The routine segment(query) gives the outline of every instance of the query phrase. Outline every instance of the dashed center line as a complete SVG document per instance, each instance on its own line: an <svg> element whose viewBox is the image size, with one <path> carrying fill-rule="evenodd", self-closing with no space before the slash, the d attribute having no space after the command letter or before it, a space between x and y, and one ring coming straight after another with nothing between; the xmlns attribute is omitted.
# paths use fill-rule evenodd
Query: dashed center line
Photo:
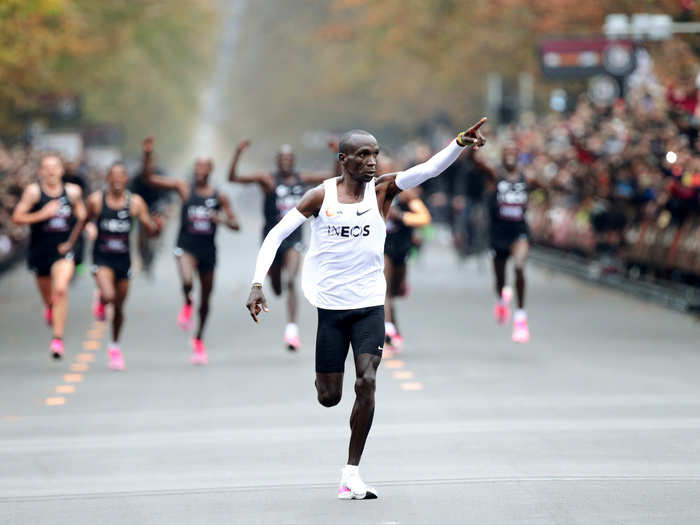
<svg viewBox="0 0 700 525"><path fill-rule="evenodd" d="M82 348L87 351L76 355L75 361L68 366L72 373L63 374L63 384L55 386L55 393L60 394L68 394L75 393L77 389L74 383L81 383L84 379L84 374L89 370L90 364L95 361L95 352L100 349L101 345L100 341L103 335L105 329L106 323L102 322L94 322L92 326L88 331L85 339L82 344ZM45 406L61 406L66 404L67 400L64 396L49 396L44 399Z"/></svg>

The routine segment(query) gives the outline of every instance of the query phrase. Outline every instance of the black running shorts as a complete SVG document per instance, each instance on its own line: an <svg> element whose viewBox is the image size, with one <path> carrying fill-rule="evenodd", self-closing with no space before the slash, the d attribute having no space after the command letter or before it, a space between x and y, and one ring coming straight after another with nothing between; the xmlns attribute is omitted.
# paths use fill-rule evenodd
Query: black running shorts
<svg viewBox="0 0 700 525"><path fill-rule="evenodd" d="M174 250L174 255L178 258L186 252L193 256L195 258L197 265L197 269L200 274L214 272L216 265L216 253L215 249L211 249L204 251L194 251L178 246Z"/></svg>
<svg viewBox="0 0 700 525"><path fill-rule="evenodd" d="M131 261L129 255L120 255L108 257L93 254L93 262L92 273L96 274L98 267L109 267L114 273L115 279L116 281L130 279L131 277Z"/></svg>
<svg viewBox="0 0 700 525"><path fill-rule="evenodd" d="M384 305L346 310L330 310L318 308L318 323L316 345L316 373L342 373L350 344L352 344L354 356L364 353L381 356L385 338L384 315Z"/></svg>
<svg viewBox="0 0 700 525"><path fill-rule="evenodd" d="M51 269L54 263L64 258L70 260L75 259L72 250L64 255L60 255L57 251L49 251L37 252L30 249L28 257L28 268L39 277L51 276Z"/></svg>

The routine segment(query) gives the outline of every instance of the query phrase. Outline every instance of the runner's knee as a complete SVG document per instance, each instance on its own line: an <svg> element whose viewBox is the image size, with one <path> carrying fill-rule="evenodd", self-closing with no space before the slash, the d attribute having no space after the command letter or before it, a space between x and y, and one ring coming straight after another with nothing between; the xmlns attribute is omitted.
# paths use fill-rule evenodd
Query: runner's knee
<svg viewBox="0 0 700 525"><path fill-rule="evenodd" d="M355 391L358 398L369 399L373 399L376 388L376 379L374 373L367 373L357 378L355 382Z"/></svg>
<svg viewBox="0 0 700 525"><path fill-rule="evenodd" d="M54 286L52 293L53 299L54 301L58 301L66 299L68 294L68 286L62 283Z"/></svg>
<svg viewBox="0 0 700 525"><path fill-rule="evenodd" d="M334 386L327 386L319 383L318 379L315 384L317 390L317 394L318 400L320 404L326 407L331 407L336 405L340 402L342 395L342 390Z"/></svg>
<svg viewBox="0 0 700 525"><path fill-rule="evenodd" d="M318 399L319 403L325 407L331 407L336 406L340 402L341 398L341 393L337 391L320 389L318 391Z"/></svg>

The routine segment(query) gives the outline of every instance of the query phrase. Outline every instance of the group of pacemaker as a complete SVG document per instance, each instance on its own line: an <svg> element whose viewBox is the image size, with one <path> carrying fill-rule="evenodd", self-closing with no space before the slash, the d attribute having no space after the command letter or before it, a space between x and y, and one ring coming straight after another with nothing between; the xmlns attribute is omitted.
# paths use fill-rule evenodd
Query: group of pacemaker
<svg viewBox="0 0 700 525"><path fill-rule="evenodd" d="M106 320L108 305L112 311L112 335L108 348L109 368L123 371L125 363L119 342L124 320L124 304L129 288L131 272L130 235L134 219L138 220L146 235L157 236L164 225L159 215L151 214L144 199L128 190L129 178L124 165L119 161L108 169L105 189L92 193L83 200L81 188L63 180L64 168L59 155L47 154L41 158L37 182L26 187L12 217L15 224L30 226L31 236L27 264L34 273L44 306L44 318L53 331L49 351L58 360L64 353L63 338L68 310L68 287L75 270L74 247L85 229L93 240L93 273L97 288L93 314L98 321ZM192 295L195 273L199 276L200 292L197 327L191 340L193 364L207 364L207 355L203 335L208 315L216 262L215 232L219 223L238 231L239 223L228 198L208 183L214 165L210 159L196 159L192 181L161 176L153 165L154 139L149 137L143 143L142 183L157 189L175 191L182 201L179 233L174 251L182 286L183 304L177 318L178 327L189 333L194 328ZM528 342L529 330L524 309L525 281L524 267L529 249L528 232L525 217L529 184L517 167L517 150L510 144L503 149L501 166L495 169L478 160L472 151L465 151L487 176L490 187L491 242L497 300L493 313L498 323L506 323L510 317L511 289L505 285L505 263L511 256L514 261L517 298L512 337L515 342ZM393 202L387 217L387 234L384 255L384 271L387 283L385 310L386 350L400 353L404 338L398 328L394 299L407 294L407 262L415 244L415 229L431 224L431 215L416 188L401 193ZM338 173L337 161L330 171L296 171L294 154L290 146L282 146L277 153L277 171L241 175L238 170L238 160L250 143L246 139L237 146L227 179L232 183L257 184L264 193L264 237L299 201L307 189ZM301 343L297 321L298 300L297 281L303 248L301 227L282 243L268 274L275 295L286 291L287 323L284 332L284 344L291 351L299 350ZM396 171L398 162L383 153L376 175ZM337 142L329 142L329 147L337 151Z"/></svg>

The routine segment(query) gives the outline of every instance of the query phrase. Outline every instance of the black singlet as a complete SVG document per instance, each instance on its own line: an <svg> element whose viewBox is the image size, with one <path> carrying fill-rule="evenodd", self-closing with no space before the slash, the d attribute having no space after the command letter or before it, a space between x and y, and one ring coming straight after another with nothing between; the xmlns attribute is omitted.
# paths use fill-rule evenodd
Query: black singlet
<svg viewBox="0 0 700 525"><path fill-rule="evenodd" d="M298 173L294 172L294 181L291 183L284 182L281 173L274 173L275 183L276 185L274 191L265 195L264 206L264 212L265 222L263 236L265 236L282 218L288 211L297 206L305 191L305 187ZM301 242L302 229L298 228L285 240L285 244L292 245Z"/></svg>
<svg viewBox="0 0 700 525"><path fill-rule="evenodd" d="M68 240L71 232L76 224L77 220L74 214L73 206L67 194L65 185L62 185L62 191L60 196L56 198L47 195L39 184L40 190L40 197L38 202L31 208L30 212L35 212L40 210L49 202L53 200L58 200L61 205L60 210L54 216L47 220L32 224L30 228L31 232L30 247L30 252L36 256L56 254L58 245Z"/></svg>
<svg viewBox="0 0 700 525"><path fill-rule="evenodd" d="M402 255L404 259L412 246L413 228L404 224L402 221L396 221L388 219L386 224L387 226L387 232L385 244L385 253L392 255ZM396 206L403 212L409 212L410 210L408 203L404 202L397 197L392 201L392 206Z"/></svg>
<svg viewBox="0 0 700 525"><path fill-rule="evenodd" d="M197 194L194 184L190 190L190 194L187 200L182 204L181 213L180 228L177 241L177 247L187 251L199 259L207 259L214 256L216 250L214 240L217 224L213 217L218 214L221 204L216 189L212 195L204 197Z"/></svg>
<svg viewBox="0 0 700 525"><path fill-rule="evenodd" d="M518 234L527 232L526 217L526 212L528 200L528 192L526 180L522 172L516 180L510 181L502 173L496 183L496 188L491 197L490 202L491 231L493 236Z"/></svg>
<svg viewBox="0 0 700 525"><path fill-rule="evenodd" d="M131 193L126 191L125 206L116 210L108 206L106 196L106 192L103 192L102 199L102 209L97 221L97 238L94 244L93 253L93 257L108 258L116 256L124 256L129 257L130 253L129 246L129 237L132 226L132 218L130 210L131 198Z"/></svg>

